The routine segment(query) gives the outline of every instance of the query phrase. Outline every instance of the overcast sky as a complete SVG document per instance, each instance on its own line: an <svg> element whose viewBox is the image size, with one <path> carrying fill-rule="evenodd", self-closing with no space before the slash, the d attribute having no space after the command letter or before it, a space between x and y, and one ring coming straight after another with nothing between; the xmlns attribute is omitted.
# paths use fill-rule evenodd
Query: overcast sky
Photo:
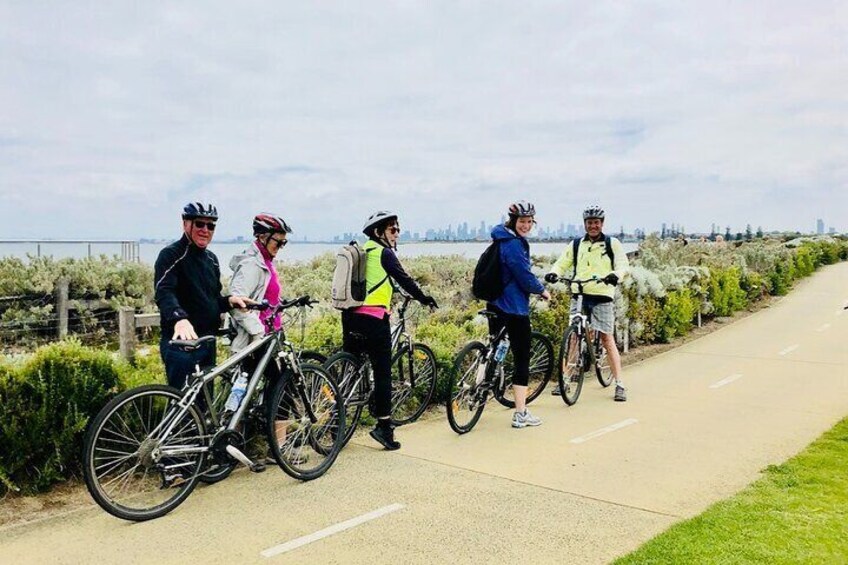
<svg viewBox="0 0 848 565"><path fill-rule="evenodd" d="M611 226L658 228L661 221L681 223L689 230L709 230L712 221L739 232L746 225L813 230L816 218L848 231L848 1L686 2L249 2L40 2L1 0L0 5L0 237L172 237L179 232L179 209L188 200L214 201L222 215L217 237L248 235L253 212L277 211L293 224L297 236L319 237L358 229L372 209L397 209L403 227L417 230L466 220L496 222L512 199L533 200L541 224L578 223L581 209L590 202L605 206Z"/></svg>

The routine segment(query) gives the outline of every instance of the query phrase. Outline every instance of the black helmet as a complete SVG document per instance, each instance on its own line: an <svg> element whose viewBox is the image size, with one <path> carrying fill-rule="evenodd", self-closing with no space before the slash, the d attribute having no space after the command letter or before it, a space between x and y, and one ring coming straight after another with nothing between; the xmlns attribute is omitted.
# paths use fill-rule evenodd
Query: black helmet
<svg viewBox="0 0 848 565"><path fill-rule="evenodd" d="M197 218L203 218L218 219L218 215L217 208L211 204L205 204L201 202L190 202L184 206L182 217L185 220L189 220Z"/></svg>
<svg viewBox="0 0 848 565"><path fill-rule="evenodd" d="M373 230L381 225L386 225L392 221L396 221L398 219L398 215L389 211L381 210L370 215L366 221L362 230L364 234L370 237Z"/></svg>
<svg viewBox="0 0 848 565"><path fill-rule="evenodd" d="M289 225L285 221L282 217L266 213L260 213L255 216L253 222L253 228L254 236L271 233L292 233L293 231Z"/></svg>
<svg viewBox="0 0 848 565"><path fill-rule="evenodd" d="M599 206L595 205L591 205L585 209L583 213L583 217L584 221L588 219L599 219L603 220L605 217L605 213L603 209Z"/></svg>
<svg viewBox="0 0 848 565"><path fill-rule="evenodd" d="M535 208L533 204L524 200L520 200L511 204L509 207L509 216L518 218L523 217L533 217L536 213Z"/></svg>

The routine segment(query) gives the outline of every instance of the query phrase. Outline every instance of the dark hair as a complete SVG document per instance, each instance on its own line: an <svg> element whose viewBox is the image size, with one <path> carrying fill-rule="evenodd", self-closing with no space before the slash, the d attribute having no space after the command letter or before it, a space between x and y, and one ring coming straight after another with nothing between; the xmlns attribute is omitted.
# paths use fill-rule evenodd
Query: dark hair
<svg viewBox="0 0 848 565"><path fill-rule="evenodd" d="M515 231L517 222L518 216L510 215L508 217L509 219L505 222L504 226L509 229Z"/></svg>
<svg viewBox="0 0 848 565"><path fill-rule="evenodd" d="M370 230L369 237L377 238L377 232L385 233L386 229L391 226L398 223L397 217L390 217L385 220L373 226Z"/></svg>

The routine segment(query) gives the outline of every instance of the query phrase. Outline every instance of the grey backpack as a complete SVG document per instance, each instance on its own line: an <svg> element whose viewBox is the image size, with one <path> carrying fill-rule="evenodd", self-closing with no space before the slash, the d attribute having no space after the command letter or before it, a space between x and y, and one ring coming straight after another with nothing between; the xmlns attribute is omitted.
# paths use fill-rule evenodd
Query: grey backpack
<svg viewBox="0 0 848 565"><path fill-rule="evenodd" d="M367 254L354 240L340 248L336 255L336 264L333 275L332 290L332 303L335 308L342 310L361 306L366 298L366 276Z"/></svg>

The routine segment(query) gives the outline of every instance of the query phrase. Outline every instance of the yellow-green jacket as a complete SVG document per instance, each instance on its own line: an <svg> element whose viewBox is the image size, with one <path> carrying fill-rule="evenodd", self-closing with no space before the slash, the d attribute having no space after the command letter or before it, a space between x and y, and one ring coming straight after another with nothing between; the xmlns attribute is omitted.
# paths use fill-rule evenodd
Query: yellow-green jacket
<svg viewBox="0 0 848 565"><path fill-rule="evenodd" d="M605 237L602 233L597 241L593 243L586 235L580 242L578 249L576 279L587 279L595 276L602 278L611 273L615 273L621 282L629 269L629 264L626 253L620 241L614 237L609 238L614 257L615 265L611 264L610 258L606 252ZM550 272L562 277L572 278L574 274L573 244L569 243L560 257L551 268ZM597 282L584 284L584 291L586 295L602 296L612 299L615 294L615 286ZM577 292L577 286L572 284L572 292Z"/></svg>

